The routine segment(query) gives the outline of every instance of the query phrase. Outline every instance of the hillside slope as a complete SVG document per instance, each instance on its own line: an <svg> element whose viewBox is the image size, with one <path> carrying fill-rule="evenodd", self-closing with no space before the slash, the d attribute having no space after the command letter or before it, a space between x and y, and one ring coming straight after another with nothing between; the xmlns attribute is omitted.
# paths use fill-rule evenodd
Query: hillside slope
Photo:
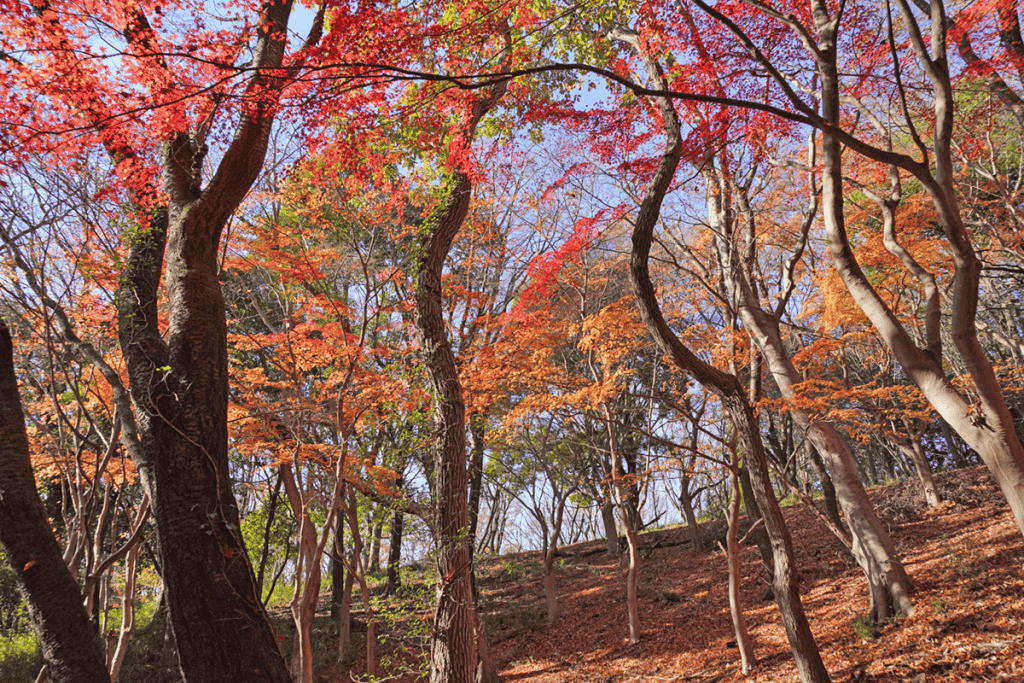
<svg viewBox="0 0 1024 683"><path fill-rule="evenodd" d="M949 501L931 512L915 501L913 481L873 490L872 495L916 584L914 615L887 625L875 636L856 622L869 606L866 586L851 556L803 505L784 509L795 539L805 605L824 660L835 681L916 682L1024 680L1024 542L983 467L939 475L940 488ZM728 609L724 552L694 555L687 544L653 548L660 542L682 540L684 528L645 534L643 544L651 549L641 571L639 598L644 640L636 646L628 645L623 567L600 552L586 555L598 545L570 547L556 575L562 611L558 623L546 627L541 580L536 572L521 581L502 576L515 561L529 563L528 555L485 562L481 584L485 615L504 680L537 683L624 683L636 681L751 681L779 683L798 680L773 600L763 600L766 577L753 547L743 549L743 602L760 662L746 679L740 674Z"/></svg>

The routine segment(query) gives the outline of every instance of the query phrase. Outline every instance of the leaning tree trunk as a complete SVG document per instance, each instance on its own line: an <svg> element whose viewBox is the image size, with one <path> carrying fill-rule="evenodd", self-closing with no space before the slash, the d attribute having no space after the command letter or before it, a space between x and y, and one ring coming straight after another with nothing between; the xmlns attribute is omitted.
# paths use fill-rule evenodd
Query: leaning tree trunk
<svg viewBox="0 0 1024 683"><path fill-rule="evenodd" d="M56 683L109 683L110 677L106 667L104 651L84 608L80 588L68 570L37 489L30 458L29 446L13 361L13 344L7 325L0 319L0 537L8 563L16 575L31 623L40 641L43 657L50 680Z"/></svg>
<svg viewBox="0 0 1024 683"><path fill-rule="evenodd" d="M794 403L790 413L813 446L828 462L839 503L842 509L853 540L853 552L868 582L871 597L870 616L875 623L881 623L899 611L908 616L914 610L909 595L911 582L896 554L892 541L868 498L853 455L846 442L832 424L822 420L813 420L798 406L796 388L801 379L783 345L777 319L761 309L748 282L741 277L735 279L732 289L746 329L763 356L782 396Z"/></svg>
<svg viewBox="0 0 1024 683"><path fill-rule="evenodd" d="M952 142L954 101L947 60L944 10L942 2L931 3L933 39L929 50L919 32L910 32L910 42L918 62L932 84L934 117L933 160L929 163L868 145L841 130L840 89L837 61L839 47L838 24L823 0L811 1L818 40L816 56L821 88L823 215L831 252L838 272L851 295L911 379L936 411L981 457L1005 495L1018 528L1024 533L1024 450L996 374L979 341L976 325L981 266L960 212L954 188L956 173L952 158ZM920 349L873 287L857 262L845 226L842 168L843 145L874 160L910 171L922 184L931 199L945 235L954 266L949 301L951 336L972 381L973 401L954 386L942 366L941 310L937 293L928 303L925 325L927 347ZM917 31L919 25L906 0L897 0L904 21Z"/></svg>
<svg viewBox="0 0 1024 683"><path fill-rule="evenodd" d="M831 680L821 658L800 599L793 563L792 539L786 527L769 478L767 459L761 441L758 427L743 387L735 376L726 374L702 361L681 343L663 316L650 275L648 261L662 202L671 184L682 154L682 144L679 121L674 108L668 98L658 98L666 139L666 145L655 174L645 193L634 225L630 269L630 278L645 324L659 346L677 368L684 371L718 396L736 428L739 446L750 468L752 485L771 545L774 562L773 589L801 681L805 683L823 683ZM612 34L631 43L642 56L650 79L660 88L667 89L660 68L641 48L636 33L619 30Z"/></svg>

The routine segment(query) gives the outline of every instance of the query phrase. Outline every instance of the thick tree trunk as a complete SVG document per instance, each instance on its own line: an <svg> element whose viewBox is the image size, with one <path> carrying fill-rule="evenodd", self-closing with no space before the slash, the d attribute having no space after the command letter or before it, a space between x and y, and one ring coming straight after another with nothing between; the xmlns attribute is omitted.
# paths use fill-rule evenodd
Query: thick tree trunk
<svg viewBox="0 0 1024 683"><path fill-rule="evenodd" d="M243 200L263 166L274 115L274 103L285 80L266 71L282 64L292 0L268 1L261 8L253 66L234 136L204 190L203 159L205 148L185 129L164 144L164 171L168 211L155 207L157 191L139 199L138 215L151 218L127 237L130 251L117 296L119 341L128 371L141 445L137 467L150 499L159 535L160 559L172 627L185 681L201 683L244 679L253 683L286 683L291 678L260 596L239 529L239 515L231 489L227 433L228 373L225 306L218 277L221 234L227 221ZM166 248L167 325L160 324L158 306L160 276ZM310 39L319 34L323 14L315 20ZM145 41L144 31L128 38Z"/></svg>
<svg viewBox="0 0 1024 683"><path fill-rule="evenodd" d="M472 185L466 172L456 172L449 180L440 205L428 221L430 231L426 233L416 292L417 330L430 379L434 430L436 434L432 488L434 507L432 523L435 537L437 582L430 670L430 683L471 683L475 676L477 661L471 583L472 559L468 534L465 410L456 364L449 342L441 307L442 297L441 270L451 244L466 217Z"/></svg>
<svg viewBox="0 0 1024 683"><path fill-rule="evenodd" d="M169 231L167 290L170 298L168 342L165 346L157 326L156 292L160 266L145 274L129 272L124 281L135 285L121 295L138 298L144 306L126 305L121 308L120 337L130 376L144 459L137 464L151 500L154 519L159 531L160 555L173 631L180 655L182 673L187 681L227 680L244 674L254 681L289 681L290 677L258 590L239 530L239 515L230 486L227 434L227 356L224 305L217 276L217 239L222 223L195 207L174 216ZM133 245L131 262L149 271L162 249L161 235L155 225Z"/></svg>
<svg viewBox="0 0 1024 683"><path fill-rule="evenodd" d="M29 446L13 361L13 344L7 326L0 319L0 537L8 563L18 578L19 588L33 627L40 640L44 660L51 681L58 683L110 683L101 641L97 637L83 605L80 587L69 572L38 493L30 458Z"/></svg>

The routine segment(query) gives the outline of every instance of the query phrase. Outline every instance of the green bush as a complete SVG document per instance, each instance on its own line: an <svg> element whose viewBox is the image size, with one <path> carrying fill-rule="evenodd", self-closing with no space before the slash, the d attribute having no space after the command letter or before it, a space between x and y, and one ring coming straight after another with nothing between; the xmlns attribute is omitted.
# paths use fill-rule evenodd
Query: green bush
<svg viewBox="0 0 1024 683"><path fill-rule="evenodd" d="M29 626L26 610L18 589L16 574L8 565L2 549L0 549L0 637L12 636L28 632Z"/></svg>
<svg viewBox="0 0 1024 683"><path fill-rule="evenodd" d="M30 683L35 680L43 664L39 643L34 633L19 633L0 638L0 680L11 683Z"/></svg>

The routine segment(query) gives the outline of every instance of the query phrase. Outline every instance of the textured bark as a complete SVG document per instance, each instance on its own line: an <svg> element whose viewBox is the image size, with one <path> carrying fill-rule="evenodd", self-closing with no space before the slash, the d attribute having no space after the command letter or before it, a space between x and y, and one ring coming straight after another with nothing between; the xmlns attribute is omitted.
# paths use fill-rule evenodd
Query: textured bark
<svg viewBox="0 0 1024 683"><path fill-rule="evenodd" d="M0 538L9 564L18 578L19 588L33 627L39 639L50 680L56 683L110 683L102 645L83 606L80 587L69 572L38 493L30 458L29 446L13 361L13 345L7 326L0 319Z"/></svg>
<svg viewBox="0 0 1024 683"><path fill-rule="evenodd" d="M472 553L469 532L467 486L466 413L458 371L448 336L442 305L442 273L444 262L468 212L472 186L471 178L465 169L449 171L437 204L422 226L422 251L417 263L416 306L416 328L421 351L428 373L432 399L432 418L434 430L432 491L434 502L431 524L436 548L436 569L438 578L430 659L430 683L471 683L476 677L480 631L472 595ZM507 83L502 81L473 103L467 116L455 131L456 142L468 151L478 122L504 95Z"/></svg>
<svg viewBox="0 0 1024 683"><path fill-rule="evenodd" d="M237 680L280 683L291 680L272 625L260 602L260 595L239 530L239 515L231 489L227 436L228 370L225 306L218 277L221 234L228 219L243 200L262 168L274 115L274 103L284 81L264 71L282 64L292 1L268 2L261 9L253 68L235 135L207 186L202 188L203 144L187 130L175 135L165 146L166 211L150 207L157 193L139 199L139 214L147 213L152 219L128 238L130 251L117 296L119 339L128 371L143 452L136 463L150 500L159 535L160 557L171 623L185 680L199 682ZM158 323L158 284L166 254L167 330ZM145 32L128 36L144 42ZM321 13L310 35L317 35Z"/></svg>

